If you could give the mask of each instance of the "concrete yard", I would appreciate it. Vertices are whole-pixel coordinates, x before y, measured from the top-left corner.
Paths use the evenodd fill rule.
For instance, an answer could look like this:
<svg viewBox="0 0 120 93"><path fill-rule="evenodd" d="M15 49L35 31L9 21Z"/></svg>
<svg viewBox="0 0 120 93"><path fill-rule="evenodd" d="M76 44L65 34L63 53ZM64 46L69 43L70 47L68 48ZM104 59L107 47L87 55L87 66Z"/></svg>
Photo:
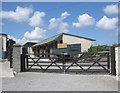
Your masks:
<svg viewBox="0 0 120 93"><path fill-rule="evenodd" d="M6 62L0 62L0 77L14 77L13 73L13 69L11 68L10 67L10 62L8 61L4 61Z"/></svg>
<svg viewBox="0 0 120 93"><path fill-rule="evenodd" d="M66 74L47 73L31 72L26 72L17 74L16 75L14 78L3 78L2 87L3 89L1 90L6 91L118 91L118 84L115 77L114 76L104 75L86 75Z"/></svg>
<svg viewBox="0 0 120 93"><path fill-rule="evenodd" d="M5 63L0 63L0 67L2 64L2 91L118 91L118 83L115 76L108 75L102 74L70 74L56 73L52 73L30 72L25 72L19 73L14 76L13 75L12 69L9 69L9 62L3 62Z"/></svg>

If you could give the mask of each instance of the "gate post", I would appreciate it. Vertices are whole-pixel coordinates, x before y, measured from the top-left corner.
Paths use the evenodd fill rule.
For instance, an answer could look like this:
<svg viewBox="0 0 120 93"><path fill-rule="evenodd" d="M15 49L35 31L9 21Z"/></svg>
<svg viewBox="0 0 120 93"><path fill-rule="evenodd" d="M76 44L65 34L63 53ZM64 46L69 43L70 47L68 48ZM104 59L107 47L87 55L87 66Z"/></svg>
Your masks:
<svg viewBox="0 0 120 93"><path fill-rule="evenodd" d="M10 67L11 68L13 68L12 56L12 47L10 47L9 55Z"/></svg>
<svg viewBox="0 0 120 93"><path fill-rule="evenodd" d="M21 59L22 49L21 45L17 44L13 45L13 71L15 71L17 73L21 72Z"/></svg>
<svg viewBox="0 0 120 93"><path fill-rule="evenodd" d="M110 53L107 53L107 68L110 69Z"/></svg>
<svg viewBox="0 0 120 93"><path fill-rule="evenodd" d="M21 57L22 55L21 60L22 70L23 72L27 70L28 70L28 57L27 53L28 55L27 50L24 46L22 49L22 53Z"/></svg>
<svg viewBox="0 0 120 93"><path fill-rule="evenodd" d="M116 67L115 54L115 47L111 47L111 58L110 71L111 76L112 75L116 75Z"/></svg>
<svg viewBox="0 0 120 93"><path fill-rule="evenodd" d="M25 60L26 56L25 52L25 48L22 48L21 61L21 72L24 72L26 70L25 67Z"/></svg>
<svg viewBox="0 0 120 93"><path fill-rule="evenodd" d="M28 61L28 55L24 56L26 57L26 67L28 70L28 64L29 66Z"/></svg>

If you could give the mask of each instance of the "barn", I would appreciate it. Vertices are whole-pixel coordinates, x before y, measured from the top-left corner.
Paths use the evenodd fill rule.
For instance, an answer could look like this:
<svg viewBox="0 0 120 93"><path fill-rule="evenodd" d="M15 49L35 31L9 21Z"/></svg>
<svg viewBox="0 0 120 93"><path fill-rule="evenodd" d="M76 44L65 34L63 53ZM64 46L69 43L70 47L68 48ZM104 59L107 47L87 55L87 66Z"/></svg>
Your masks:
<svg viewBox="0 0 120 93"><path fill-rule="evenodd" d="M52 50L56 48L66 48L70 45L80 45L80 51L83 52L88 51L88 50L92 45L94 40L95 41L94 39L84 37L70 34L64 33L62 33L54 36L41 41L36 44L32 46L32 48L35 54L36 53L52 53Z"/></svg>

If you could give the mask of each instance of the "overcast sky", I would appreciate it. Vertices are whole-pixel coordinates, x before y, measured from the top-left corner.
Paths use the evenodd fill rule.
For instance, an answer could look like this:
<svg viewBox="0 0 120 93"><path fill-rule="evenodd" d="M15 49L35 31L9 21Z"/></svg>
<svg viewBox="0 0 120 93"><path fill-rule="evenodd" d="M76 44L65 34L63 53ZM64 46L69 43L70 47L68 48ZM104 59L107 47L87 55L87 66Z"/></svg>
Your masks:
<svg viewBox="0 0 120 93"><path fill-rule="evenodd" d="M2 26L2 32L8 34L8 37L13 39L17 41L19 43L24 43L28 41L39 41L46 38L63 32L85 37L95 39L94 45L107 44L112 45L110 44L114 44L118 42L118 33L117 29L118 29L117 25L118 21L118 8L117 3L105 2L102 3L98 2L95 3L91 2L85 3L79 2L73 3L52 3L54 2L48 3L39 2L33 3L34 2L28 3L29 2L19 3L21 2L16 3L10 2L12 3L6 2L5 4L5 1L2 5L2 10L0 14L2 14L2 18L3 20L1 24Z"/></svg>

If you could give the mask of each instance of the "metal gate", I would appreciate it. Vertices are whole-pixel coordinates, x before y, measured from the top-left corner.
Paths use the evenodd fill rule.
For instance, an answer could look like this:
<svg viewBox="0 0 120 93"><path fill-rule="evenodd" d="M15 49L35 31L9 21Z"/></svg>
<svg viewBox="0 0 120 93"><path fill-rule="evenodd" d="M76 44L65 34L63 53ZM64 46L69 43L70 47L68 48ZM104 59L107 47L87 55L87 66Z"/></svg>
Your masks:
<svg viewBox="0 0 120 93"><path fill-rule="evenodd" d="M99 73L101 72L105 72L109 73L110 71L111 54L108 52L91 53L82 52L80 53L75 53L77 54L72 53L66 54L68 53L62 53L58 55L59 54L44 53L40 53L35 55L33 54L27 54L23 53L21 56L22 59L21 64L22 71L34 71L51 72L65 72L63 73L73 72L77 73L82 72L90 72L94 73L95 72Z"/></svg>

